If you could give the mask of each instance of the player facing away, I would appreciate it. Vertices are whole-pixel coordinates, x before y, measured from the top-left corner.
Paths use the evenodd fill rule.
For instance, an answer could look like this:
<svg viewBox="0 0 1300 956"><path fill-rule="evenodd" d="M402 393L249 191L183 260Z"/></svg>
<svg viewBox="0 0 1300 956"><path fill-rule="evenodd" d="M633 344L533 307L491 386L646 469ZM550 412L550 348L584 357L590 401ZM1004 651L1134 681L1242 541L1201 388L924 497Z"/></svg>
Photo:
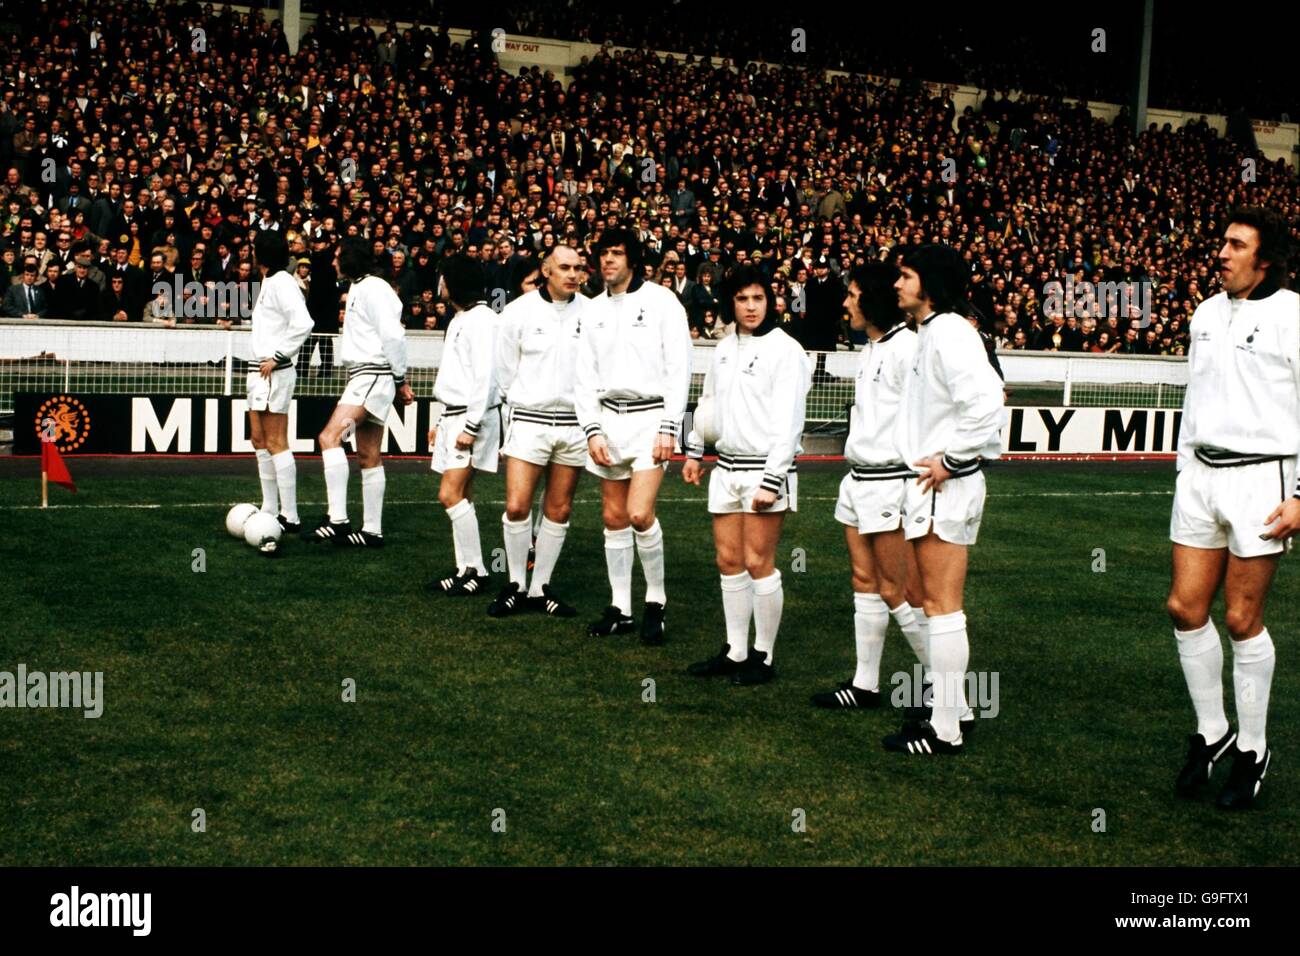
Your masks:
<svg viewBox="0 0 1300 956"><path fill-rule="evenodd" d="M343 242L335 263L338 273L350 282L337 360L347 372L347 385L319 439L328 501L328 516L316 529L304 533L305 540L357 547L382 547L382 511L386 479L380 452L388 412L395 401L400 408L414 401L412 389L405 382L407 352L400 299L384 279L375 274L375 259L368 243L353 236ZM353 434L360 469L363 505L363 525L359 533L351 530L347 510L348 460L341 443Z"/></svg>
<svg viewBox="0 0 1300 956"><path fill-rule="evenodd" d="M586 276L579 254L566 244L554 247L541 264L543 285L511 301L501 313L496 346L496 376L502 396L507 396L508 426L501 453L506 459L506 505L502 520L509 580L487 610L491 617L506 617L528 607L556 617L575 617L576 611L553 592L549 583L566 537L574 493L588 456L587 443L574 409L574 373L585 298L578 292ZM532 535L532 504L537 486L544 473L546 482L531 585L526 580Z"/></svg>
<svg viewBox="0 0 1300 956"><path fill-rule="evenodd" d="M1231 755L1233 766L1216 802L1223 809L1249 809L1259 792L1271 760L1266 723L1275 658L1273 642L1263 620L1266 601L1282 553L1300 527L1300 490L1297 486L1297 457L1300 453L1300 295L1284 288L1289 248L1288 227L1277 214L1257 206L1232 211L1218 255L1223 290L1200 303L1190 322L1189 378L1179 433L1176 489L1171 518L1172 580L1167 608L1174 625L1179 656L1197 720L1185 765L1176 780L1178 792L1195 797L1209 781L1216 762ZM1221 585L1233 655L1232 672L1238 728L1234 734L1224 713L1223 648L1209 609Z"/></svg>
<svg viewBox="0 0 1300 956"><path fill-rule="evenodd" d="M438 295L451 301L455 314L447 330L434 395L444 406L441 417L428 434L432 451L431 470L441 474L438 497L451 523L456 570L430 582L429 589L457 597L478 594L488 583L472 490L475 471L496 472L501 428L500 407L495 371L495 341L500 317L487 304L484 276L479 262L459 254L443 261Z"/></svg>
<svg viewBox="0 0 1300 956"><path fill-rule="evenodd" d="M903 460L918 472L918 478L908 482L904 503L906 539L912 543L927 622L929 663L933 694L929 720L905 720L901 730L883 740L886 750L912 754L955 754L963 752L963 721L970 713L965 694L965 676L970 651L963 597L969 548L976 543L986 492L981 460L1000 458L1004 402L1002 381L991 365L979 334L964 317L969 271L959 252L949 246L927 245L909 248L903 255L897 287L899 306L916 320L919 329L916 350L906 375L895 427L895 442Z"/></svg>
<svg viewBox="0 0 1300 956"><path fill-rule="evenodd" d="M262 276L262 284L252 311L251 358L247 378L247 401L251 442L255 450L263 497L260 511L276 514L284 531L292 533L301 532L296 495L296 466L288 441L288 415L296 381L295 361L298 351L311 333L312 321L297 282L288 270L289 254L287 243L279 232L260 231L254 245L255 258Z"/></svg>
<svg viewBox="0 0 1300 956"><path fill-rule="evenodd" d="M588 469L601 479L606 564L613 598L600 619L587 626L588 636L628 633L635 628L631 599L633 545L639 556L647 587L640 639L651 646L663 643L665 606L663 533L655 512L657 494L676 443L689 388L691 349L686 313L671 289L641 280L642 246L634 230L620 227L605 230L596 244L605 291L585 305L576 371L575 406L589 445Z"/></svg>
<svg viewBox="0 0 1300 956"><path fill-rule="evenodd" d="M717 466L708 480L708 509L711 514L727 639L718 655L690 666L687 673L699 677L729 675L735 685L765 684L774 678L773 655L783 608L782 576L775 566L775 556L786 513L797 510L797 476L794 470L805 418L805 400L811 384L812 364L800 345L781 329L769 280L754 266L741 266L724 280L721 299L733 310L736 332L718 343L705 378L701 401L712 401L717 430ZM687 438L683 480L698 486L702 475L703 440L694 429ZM748 645L751 616L755 625L753 649Z"/></svg>
<svg viewBox="0 0 1300 956"><path fill-rule="evenodd" d="M852 679L841 683L838 689L813 695L812 704L825 708L879 708L881 701L879 683L881 660L890 617L896 621L924 671L929 665L925 634L926 618L915 574L908 571L914 560L904 534L904 501L909 481L918 477L898 453L894 433L903 388L917 349L917 334L906 326L895 287L900 272L895 266L873 261L852 269L845 304L853 330L865 331L868 339L859 356L845 457L851 470L841 481L834 516L843 525L852 575L856 669Z"/></svg>

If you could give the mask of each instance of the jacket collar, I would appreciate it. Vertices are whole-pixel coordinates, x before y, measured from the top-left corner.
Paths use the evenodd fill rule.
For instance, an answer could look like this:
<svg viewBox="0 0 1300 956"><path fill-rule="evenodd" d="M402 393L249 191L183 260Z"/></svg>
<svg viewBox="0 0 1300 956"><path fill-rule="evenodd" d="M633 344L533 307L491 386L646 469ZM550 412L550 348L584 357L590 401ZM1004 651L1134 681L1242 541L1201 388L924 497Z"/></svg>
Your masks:
<svg viewBox="0 0 1300 956"><path fill-rule="evenodd" d="M906 323L900 322L896 324L879 339L875 344L882 344L894 337L906 327Z"/></svg>

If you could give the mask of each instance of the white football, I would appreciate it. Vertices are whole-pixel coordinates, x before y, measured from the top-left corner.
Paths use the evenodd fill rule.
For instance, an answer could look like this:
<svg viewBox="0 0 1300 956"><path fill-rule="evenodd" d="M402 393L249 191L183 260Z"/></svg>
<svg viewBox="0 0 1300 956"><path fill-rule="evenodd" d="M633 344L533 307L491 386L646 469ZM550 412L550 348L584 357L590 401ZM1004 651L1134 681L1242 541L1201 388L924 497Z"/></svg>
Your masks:
<svg viewBox="0 0 1300 956"><path fill-rule="evenodd" d="M271 552L275 550L282 533L281 525L275 516L265 512L258 511L247 520L244 527L244 538L248 544L262 551Z"/></svg>
<svg viewBox="0 0 1300 956"><path fill-rule="evenodd" d="M233 537L240 538L244 537L245 524L252 515L258 512L258 508L254 504L245 503L232 506L228 512L225 521L227 530Z"/></svg>
<svg viewBox="0 0 1300 956"><path fill-rule="evenodd" d="M715 404L712 396L702 396L694 411L692 423L693 429L701 440L710 445L714 445L720 438L720 433L717 421Z"/></svg>

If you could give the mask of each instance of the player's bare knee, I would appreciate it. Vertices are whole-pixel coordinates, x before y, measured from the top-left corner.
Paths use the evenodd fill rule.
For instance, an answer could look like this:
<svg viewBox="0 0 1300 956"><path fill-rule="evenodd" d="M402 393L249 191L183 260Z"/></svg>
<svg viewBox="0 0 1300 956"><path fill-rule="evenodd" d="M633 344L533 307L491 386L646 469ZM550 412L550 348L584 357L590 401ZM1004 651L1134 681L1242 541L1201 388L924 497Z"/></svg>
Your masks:
<svg viewBox="0 0 1300 956"><path fill-rule="evenodd" d="M655 523L655 515L653 510L644 510L638 509L629 512L628 517L629 522L636 531L645 532Z"/></svg>
<svg viewBox="0 0 1300 956"><path fill-rule="evenodd" d="M377 450L372 452L363 451L359 450L357 457L359 467L365 469L377 467L382 463L382 456Z"/></svg>
<svg viewBox="0 0 1300 956"><path fill-rule="evenodd" d="M626 511L623 509L611 506L604 506L602 515L604 526L610 530L621 530L629 526L629 517Z"/></svg>
<svg viewBox="0 0 1300 956"><path fill-rule="evenodd" d="M757 580L763 579L772 575L775 569L773 559L767 556L749 555L746 557L745 568L752 579Z"/></svg>
<svg viewBox="0 0 1300 956"><path fill-rule="evenodd" d="M716 565L720 574L729 576L739 574L746 569L740 555L734 552L719 549L716 553Z"/></svg>
<svg viewBox="0 0 1300 956"><path fill-rule="evenodd" d="M1254 636L1260 628L1260 613L1256 607L1233 607L1226 610L1225 617L1225 625L1232 640L1243 640Z"/></svg>
<svg viewBox="0 0 1300 956"><path fill-rule="evenodd" d="M444 484L439 487L438 500L441 506L448 509L453 507L465 498L459 488Z"/></svg>
<svg viewBox="0 0 1300 956"><path fill-rule="evenodd" d="M862 574L854 572L851 577L853 590L858 593L877 593L878 585L876 579L872 576L868 574Z"/></svg>
<svg viewBox="0 0 1300 956"><path fill-rule="evenodd" d="M563 503L554 505L548 504L546 505L543 512L546 518L553 523L558 524L563 524L567 522L571 514L572 507L570 503Z"/></svg>
<svg viewBox="0 0 1300 956"><path fill-rule="evenodd" d="M1208 609L1199 606L1193 606L1184 600L1182 596L1171 592L1166 603L1166 610L1176 629L1185 631L1198 629L1204 625L1208 619Z"/></svg>
<svg viewBox="0 0 1300 956"><path fill-rule="evenodd" d="M877 592L889 608L895 608L905 601L906 597L905 589L901 587L895 582L881 579Z"/></svg>
<svg viewBox="0 0 1300 956"><path fill-rule="evenodd" d="M514 498L508 497L505 509L505 514L508 521L515 522L519 522L528 518L531 511L531 502L526 498L520 497Z"/></svg>

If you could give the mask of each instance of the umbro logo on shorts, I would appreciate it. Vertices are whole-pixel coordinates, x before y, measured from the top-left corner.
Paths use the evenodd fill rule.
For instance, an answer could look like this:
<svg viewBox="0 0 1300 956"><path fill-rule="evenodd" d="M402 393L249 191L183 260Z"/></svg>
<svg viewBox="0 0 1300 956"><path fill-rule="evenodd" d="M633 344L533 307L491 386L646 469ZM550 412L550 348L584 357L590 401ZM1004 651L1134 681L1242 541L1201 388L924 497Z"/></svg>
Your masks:
<svg viewBox="0 0 1300 956"><path fill-rule="evenodd" d="M887 511L881 513L881 517L883 518L887 518L891 517L892 513L892 512Z"/></svg>
<svg viewBox="0 0 1300 956"><path fill-rule="evenodd" d="M925 520L925 516L918 516L915 520L916 523L921 523Z"/></svg>

